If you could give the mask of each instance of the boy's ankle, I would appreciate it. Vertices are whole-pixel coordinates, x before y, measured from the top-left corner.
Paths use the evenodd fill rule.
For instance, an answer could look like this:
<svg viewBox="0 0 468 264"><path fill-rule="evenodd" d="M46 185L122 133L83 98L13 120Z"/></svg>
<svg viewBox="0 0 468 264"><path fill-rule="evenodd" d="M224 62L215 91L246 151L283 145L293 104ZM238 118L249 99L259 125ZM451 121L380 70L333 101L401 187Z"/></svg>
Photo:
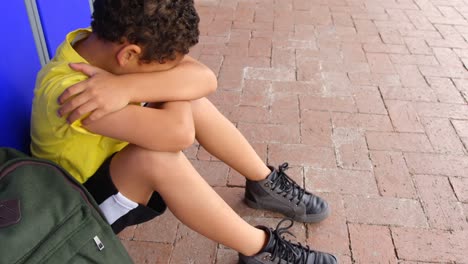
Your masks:
<svg viewBox="0 0 468 264"><path fill-rule="evenodd" d="M270 246L272 234L271 235L271 230L269 228L257 227L259 230L263 231L265 239L264 238L264 242L260 251L259 250L256 254L263 252Z"/></svg>
<svg viewBox="0 0 468 264"><path fill-rule="evenodd" d="M250 257L258 254L264 252L268 245L270 241L271 234L269 233L272 232L268 229L264 228L261 226L260 227L256 227L257 230L261 232L258 233L260 234L262 238L259 240L264 242L261 245L260 249L256 248L255 250L248 251L246 252L242 252L240 253L246 256L250 256Z"/></svg>
<svg viewBox="0 0 468 264"><path fill-rule="evenodd" d="M272 173L272 172L276 169L270 166L264 166L264 168L260 168L256 171L255 176L255 178L247 178L247 180L255 182L259 182L264 180L268 178Z"/></svg>

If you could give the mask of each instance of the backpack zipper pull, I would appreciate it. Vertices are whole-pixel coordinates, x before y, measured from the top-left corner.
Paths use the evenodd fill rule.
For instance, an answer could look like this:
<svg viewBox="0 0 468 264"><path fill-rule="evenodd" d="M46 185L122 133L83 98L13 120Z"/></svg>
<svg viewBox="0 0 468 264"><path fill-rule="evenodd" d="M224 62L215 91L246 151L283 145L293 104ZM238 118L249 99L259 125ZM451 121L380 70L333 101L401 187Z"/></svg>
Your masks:
<svg viewBox="0 0 468 264"><path fill-rule="evenodd" d="M103 243L101 241L98 236L96 236L93 238L96 245L99 250L100 251L101 251L105 248Z"/></svg>

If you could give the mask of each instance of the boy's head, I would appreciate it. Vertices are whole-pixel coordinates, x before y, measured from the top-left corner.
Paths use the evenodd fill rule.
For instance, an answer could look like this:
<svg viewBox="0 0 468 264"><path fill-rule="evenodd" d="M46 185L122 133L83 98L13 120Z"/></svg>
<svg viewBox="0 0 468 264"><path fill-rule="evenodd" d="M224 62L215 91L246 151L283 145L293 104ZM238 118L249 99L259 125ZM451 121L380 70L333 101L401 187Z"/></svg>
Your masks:
<svg viewBox="0 0 468 264"><path fill-rule="evenodd" d="M193 0L94 0L94 11L91 24L93 32L100 40L121 44L126 44L121 47L131 47L124 52L134 52L141 63L158 63L162 64L176 59L189 52L189 48L198 43L199 32L198 28L199 18L195 9Z"/></svg>

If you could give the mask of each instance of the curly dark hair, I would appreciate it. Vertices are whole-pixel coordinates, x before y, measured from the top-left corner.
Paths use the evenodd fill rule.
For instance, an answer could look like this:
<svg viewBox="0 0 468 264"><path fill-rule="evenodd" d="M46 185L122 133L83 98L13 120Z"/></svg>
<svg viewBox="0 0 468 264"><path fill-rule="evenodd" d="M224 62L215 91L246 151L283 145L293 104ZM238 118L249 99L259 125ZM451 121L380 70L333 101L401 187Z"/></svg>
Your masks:
<svg viewBox="0 0 468 264"><path fill-rule="evenodd" d="M140 57L140 61L147 62L157 61L161 63L176 58L176 53L186 54L189 52L189 48L198 43L199 31L198 27L199 17L195 9L193 0L94 0L94 11L91 24L93 32L100 38L108 41L121 43L124 41L141 46L143 51Z"/></svg>

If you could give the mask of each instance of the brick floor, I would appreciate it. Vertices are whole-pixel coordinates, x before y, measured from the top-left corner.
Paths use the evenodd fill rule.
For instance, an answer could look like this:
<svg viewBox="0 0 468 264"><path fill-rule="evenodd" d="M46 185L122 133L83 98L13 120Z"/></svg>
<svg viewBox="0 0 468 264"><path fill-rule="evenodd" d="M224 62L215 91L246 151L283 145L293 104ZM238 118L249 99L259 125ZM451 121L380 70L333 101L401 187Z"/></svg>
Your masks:
<svg viewBox="0 0 468 264"><path fill-rule="evenodd" d="M209 97L232 122L245 134L263 159L272 164L288 161L292 167L291 176L329 201L333 209L331 217L319 224L295 224L294 231L299 241L318 249L335 253L343 263L468 263L468 69L468 0L196 0L200 16L200 43L192 49L191 55L208 65L218 76L219 91ZM136 263L207 264L237 264L237 253L206 239L188 229L169 212L153 221L125 230L119 235ZM274 225L282 217L277 214L247 208L242 202L243 178L197 145L186 151L188 157L220 195L244 218L252 224Z"/></svg>

